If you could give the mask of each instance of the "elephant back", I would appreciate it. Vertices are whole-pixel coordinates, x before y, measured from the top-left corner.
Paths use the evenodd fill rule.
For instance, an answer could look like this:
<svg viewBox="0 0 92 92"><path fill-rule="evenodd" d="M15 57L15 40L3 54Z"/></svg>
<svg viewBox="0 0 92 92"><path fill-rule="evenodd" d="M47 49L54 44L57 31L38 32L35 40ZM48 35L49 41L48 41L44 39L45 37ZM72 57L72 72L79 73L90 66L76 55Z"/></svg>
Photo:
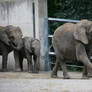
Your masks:
<svg viewBox="0 0 92 92"><path fill-rule="evenodd" d="M23 40L24 50L25 48L28 52L32 53L32 41L35 39L31 37L24 37Z"/></svg>

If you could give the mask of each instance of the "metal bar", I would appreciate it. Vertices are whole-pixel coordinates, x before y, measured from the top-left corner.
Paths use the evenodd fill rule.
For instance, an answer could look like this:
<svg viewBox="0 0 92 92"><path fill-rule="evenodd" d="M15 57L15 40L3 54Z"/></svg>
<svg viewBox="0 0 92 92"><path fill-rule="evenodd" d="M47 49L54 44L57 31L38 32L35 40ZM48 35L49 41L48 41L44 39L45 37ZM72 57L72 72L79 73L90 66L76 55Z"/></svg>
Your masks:
<svg viewBox="0 0 92 92"><path fill-rule="evenodd" d="M54 52L49 52L49 55L56 55L56 53Z"/></svg>
<svg viewBox="0 0 92 92"><path fill-rule="evenodd" d="M66 64L66 66L70 67L74 67L83 68L83 66L72 65ZM56 63L52 63L50 64L54 64Z"/></svg>
<svg viewBox="0 0 92 92"><path fill-rule="evenodd" d="M52 38L54 36L52 35L48 35L49 38Z"/></svg>
<svg viewBox="0 0 92 92"><path fill-rule="evenodd" d="M48 19L46 17L45 22L45 51L48 51L48 47L49 43L48 42ZM45 55L45 69L46 71L51 70L49 63L50 59L49 61L49 54L47 52Z"/></svg>
<svg viewBox="0 0 92 92"><path fill-rule="evenodd" d="M73 67L83 68L83 66L72 65L66 64L66 66Z"/></svg>
<svg viewBox="0 0 92 92"><path fill-rule="evenodd" d="M51 21L64 22L69 22L76 23L81 21L77 20L66 19L54 18L49 17L48 20Z"/></svg>
<svg viewBox="0 0 92 92"><path fill-rule="evenodd" d="M33 16L33 33L34 39L36 35L34 34L36 34L35 29L35 4L33 0L32 4L32 8Z"/></svg>

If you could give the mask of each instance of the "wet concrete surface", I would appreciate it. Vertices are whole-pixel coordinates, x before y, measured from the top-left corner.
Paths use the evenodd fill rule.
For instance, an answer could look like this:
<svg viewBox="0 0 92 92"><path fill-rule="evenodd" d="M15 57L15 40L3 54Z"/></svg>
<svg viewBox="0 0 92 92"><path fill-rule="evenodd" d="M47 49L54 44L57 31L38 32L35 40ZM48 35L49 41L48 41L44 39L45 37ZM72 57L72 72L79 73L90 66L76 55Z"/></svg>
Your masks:
<svg viewBox="0 0 92 92"><path fill-rule="evenodd" d="M92 92L92 78L88 79L81 79L82 73L78 72L69 72L70 75L72 79L63 79L62 72L59 71L58 74L58 78L51 78L50 76L51 72L48 72L42 71L38 74L36 74L24 72L0 72L0 92Z"/></svg>

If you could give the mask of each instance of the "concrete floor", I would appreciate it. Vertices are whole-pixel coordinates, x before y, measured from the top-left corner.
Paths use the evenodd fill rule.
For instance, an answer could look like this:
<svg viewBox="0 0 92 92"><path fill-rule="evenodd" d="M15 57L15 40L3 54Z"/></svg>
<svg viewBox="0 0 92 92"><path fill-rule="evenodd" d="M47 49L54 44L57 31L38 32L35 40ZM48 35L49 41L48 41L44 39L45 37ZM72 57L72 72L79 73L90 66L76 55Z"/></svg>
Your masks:
<svg viewBox="0 0 92 92"><path fill-rule="evenodd" d="M69 72L72 78L73 79L63 79L62 72L59 71L58 74L59 77L57 79L53 78L50 77L51 72L41 72L38 74L34 74L30 73L32 74L25 72L20 72L22 73L18 72L16 73L14 72L0 72L0 92L92 92L92 81L91 77L90 79L81 79L81 75L83 75L79 72Z"/></svg>

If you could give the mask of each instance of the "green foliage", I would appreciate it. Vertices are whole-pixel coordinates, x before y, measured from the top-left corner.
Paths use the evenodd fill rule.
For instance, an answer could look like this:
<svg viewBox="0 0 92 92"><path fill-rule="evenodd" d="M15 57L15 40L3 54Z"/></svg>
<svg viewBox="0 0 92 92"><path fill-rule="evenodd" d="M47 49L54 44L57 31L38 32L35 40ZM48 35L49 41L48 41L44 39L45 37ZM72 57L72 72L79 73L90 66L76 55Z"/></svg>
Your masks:
<svg viewBox="0 0 92 92"><path fill-rule="evenodd" d="M51 1L53 0L48 0L48 16L51 17L61 18L70 19L78 19L76 20L85 19L92 19L92 0L55 0Z"/></svg>

